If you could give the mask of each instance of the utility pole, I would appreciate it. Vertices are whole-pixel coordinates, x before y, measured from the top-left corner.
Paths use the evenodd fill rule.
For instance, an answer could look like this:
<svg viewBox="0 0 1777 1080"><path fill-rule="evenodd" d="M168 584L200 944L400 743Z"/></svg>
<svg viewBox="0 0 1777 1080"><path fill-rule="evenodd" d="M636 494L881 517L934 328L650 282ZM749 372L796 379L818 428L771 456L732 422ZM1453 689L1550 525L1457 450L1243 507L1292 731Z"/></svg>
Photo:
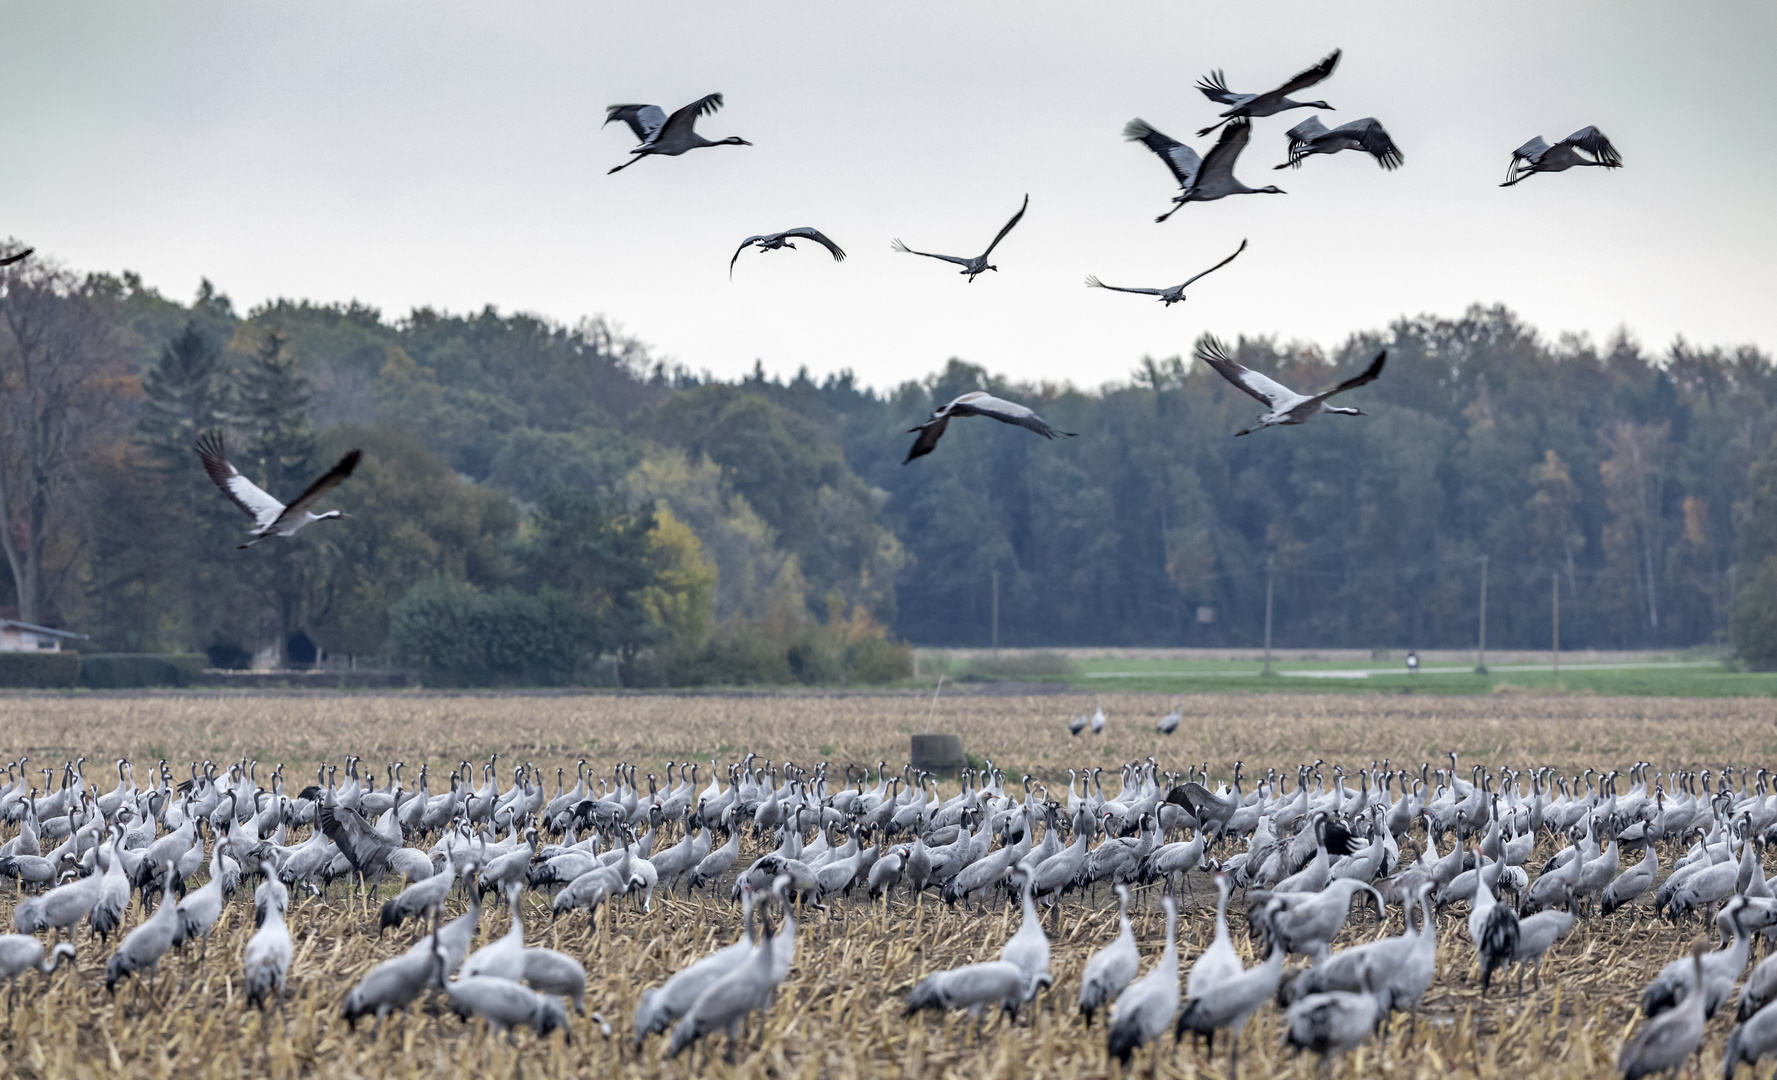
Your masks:
<svg viewBox="0 0 1777 1080"><path fill-rule="evenodd" d="M999 573L996 569L992 574L992 654L997 657L999 645Z"/></svg>
<svg viewBox="0 0 1777 1080"><path fill-rule="evenodd" d="M1271 677L1271 653L1273 586L1274 553L1267 558L1267 578L1264 641L1264 665L1263 676Z"/></svg>
<svg viewBox="0 0 1777 1080"><path fill-rule="evenodd" d="M1561 678L1561 573L1558 569L1549 580L1549 598L1554 602L1550 608L1555 621L1555 628L1549 635L1549 640L1554 643L1555 661L1555 678Z"/></svg>
<svg viewBox="0 0 1777 1080"><path fill-rule="evenodd" d="M1481 566L1480 589L1480 601L1477 674L1487 675L1485 660L1485 644L1488 556L1483 554L1479 559Z"/></svg>

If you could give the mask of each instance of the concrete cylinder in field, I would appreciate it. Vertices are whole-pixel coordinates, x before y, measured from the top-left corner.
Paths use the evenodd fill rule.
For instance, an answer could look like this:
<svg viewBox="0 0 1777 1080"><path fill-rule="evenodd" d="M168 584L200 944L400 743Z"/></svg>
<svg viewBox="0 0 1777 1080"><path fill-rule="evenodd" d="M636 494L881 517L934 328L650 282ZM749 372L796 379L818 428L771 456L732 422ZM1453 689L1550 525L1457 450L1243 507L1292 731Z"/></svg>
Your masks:
<svg viewBox="0 0 1777 1080"><path fill-rule="evenodd" d="M934 772L957 770L967 764L960 736L947 734L912 735L911 746L911 761L914 767Z"/></svg>

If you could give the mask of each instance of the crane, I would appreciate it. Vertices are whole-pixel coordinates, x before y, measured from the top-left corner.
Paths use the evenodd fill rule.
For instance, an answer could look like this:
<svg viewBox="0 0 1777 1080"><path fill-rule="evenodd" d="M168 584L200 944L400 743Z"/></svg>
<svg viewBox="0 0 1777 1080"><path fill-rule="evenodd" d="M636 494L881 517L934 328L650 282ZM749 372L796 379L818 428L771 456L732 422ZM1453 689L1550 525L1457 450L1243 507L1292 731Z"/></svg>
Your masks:
<svg viewBox="0 0 1777 1080"><path fill-rule="evenodd" d="M1181 188L1180 194L1173 197L1174 207L1156 218L1156 222L1163 222L1188 203L1215 201L1231 195L1265 193L1277 194L1286 193L1272 184L1258 189L1247 186L1233 176L1233 167L1250 139L1251 127L1248 121L1238 120L1228 125L1208 155L1200 158L1196 151L1159 131L1138 117L1128 122L1122 132L1127 141L1141 141L1168 166Z"/></svg>
<svg viewBox="0 0 1777 1080"><path fill-rule="evenodd" d="M1298 108L1312 108L1331 110L1332 106L1323 100L1300 102L1289 99L1289 94L1314 86L1331 75L1339 62L1343 50L1336 49L1314 65L1305 69L1277 88L1260 94L1240 94L1229 91L1222 71L1218 69L1197 82L1197 87L1210 101L1230 106L1219 115L1223 118L1219 123L1198 131L1199 136L1207 135L1223 124L1247 118L1259 118Z"/></svg>
<svg viewBox="0 0 1777 1080"><path fill-rule="evenodd" d="M642 143L629 151L634 158L607 171L609 175L622 170L650 155L677 156L694 149L724 145L754 145L735 135L712 142L694 131L698 117L712 114L723 106L723 95L714 92L676 110L669 116L657 106L641 104L620 104L607 107L607 117L601 127L615 120L625 121Z"/></svg>
<svg viewBox="0 0 1777 1080"><path fill-rule="evenodd" d="M309 509L327 492L351 476L361 459L361 450L351 449L335 466L312 483L288 505L281 503L240 474L226 459L223 436L217 431L200 438L194 447L211 479L232 502L256 522L250 533L253 539L237 547L244 550L273 535L288 538L312 522L343 518L343 511L332 510L316 515Z"/></svg>
<svg viewBox="0 0 1777 1080"><path fill-rule="evenodd" d="M988 247L981 255L970 258L921 252L908 248L898 237L891 243L892 250L933 258L952 263L964 268L959 272L966 276L971 285L977 275L989 270L998 271L997 266L988 264L987 260L997 246L1021 219L1028 207L1029 197L1027 193L1020 208L1002 228Z"/></svg>
<svg viewBox="0 0 1777 1080"><path fill-rule="evenodd" d="M836 243L814 228L804 226L772 234L749 236L736 250L730 263L730 278L738 256L750 246L756 246L761 251L777 250L787 248L793 250L797 247L791 240L797 238L812 240L826 248L831 254L835 262L843 261L847 255Z"/></svg>
<svg viewBox="0 0 1777 1080"><path fill-rule="evenodd" d="M1512 152L1507 181L1499 186L1513 186L1536 173L1564 171L1574 167L1599 167L1613 169L1622 167L1622 159L1605 135L1594 126L1587 126L1551 146L1541 136L1537 136Z"/></svg>
<svg viewBox="0 0 1777 1080"><path fill-rule="evenodd" d="M1170 894L1161 898L1166 920L1165 944L1161 959L1148 973L1130 984L1117 998L1112 1008L1107 1035L1107 1052L1126 1065L1136 1048L1159 1039L1164 1033L1179 1005L1180 993L1176 936L1176 901Z"/></svg>
<svg viewBox="0 0 1777 1080"><path fill-rule="evenodd" d="M1152 295L1158 297L1166 307L1186 299L1184 289L1199 279L1229 264L1247 248L1247 241L1243 239L1238 250L1214 266L1191 277L1182 283L1171 287L1157 289L1109 286L1104 284L1094 275L1087 275L1086 286L1130 293Z"/></svg>
<svg viewBox="0 0 1777 1080"><path fill-rule="evenodd" d="M1372 156L1383 170L1393 170L1403 163L1403 156L1381 123L1373 117L1367 117L1329 129L1316 117L1311 117L1286 132L1289 142L1286 161L1273 169L1298 168L1306 157L1316 154L1333 154L1348 150L1360 150Z"/></svg>
<svg viewBox="0 0 1777 1080"><path fill-rule="evenodd" d="M1091 956L1084 967L1079 999L1079 1011L1089 1027L1096 1011L1107 1003L1115 1000L1134 978L1139 968L1139 955L1128 913L1129 891L1126 885L1120 883L1115 886L1118 899L1119 935L1108 945Z"/></svg>
<svg viewBox="0 0 1777 1080"><path fill-rule="evenodd" d="M1331 389L1314 395L1303 395L1243 366L1229 356L1221 342L1212 335L1205 335L1197 346L1196 357L1243 391L1268 407L1268 412L1260 414L1254 425L1236 433L1237 437L1271 426L1301 424L1322 413L1359 416L1366 415L1361 409L1329 406L1327 402L1336 395L1367 385L1381 374L1388 351L1383 349L1362 373L1341 382Z"/></svg>
<svg viewBox="0 0 1777 1080"><path fill-rule="evenodd" d="M984 391L973 391L960 396L933 412L924 423L908 429L908 433L919 433L902 464L933 452L951 420L956 417L983 416L1029 429L1046 438L1073 437L1074 433L1061 431L1051 426L1028 407L992 396Z"/></svg>

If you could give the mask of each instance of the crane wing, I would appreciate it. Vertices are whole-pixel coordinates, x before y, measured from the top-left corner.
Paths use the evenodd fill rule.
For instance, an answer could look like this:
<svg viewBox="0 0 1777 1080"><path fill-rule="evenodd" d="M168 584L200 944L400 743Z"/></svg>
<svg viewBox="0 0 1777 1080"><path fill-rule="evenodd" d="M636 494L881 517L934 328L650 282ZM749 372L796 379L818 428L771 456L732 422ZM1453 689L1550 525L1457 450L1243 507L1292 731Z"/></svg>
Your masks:
<svg viewBox="0 0 1777 1080"><path fill-rule="evenodd" d="M1316 64L1300 72L1272 93L1280 98L1295 92L1312 86L1322 81L1333 73L1342 55L1342 49L1336 49Z"/></svg>
<svg viewBox="0 0 1777 1080"><path fill-rule="evenodd" d="M1200 821L1223 819L1231 815L1235 808L1198 783L1191 781L1171 790L1165 798L1166 802L1187 807Z"/></svg>
<svg viewBox="0 0 1777 1080"><path fill-rule="evenodd" d="M1549 145L1539 134L1512 152L1512 158L1535 162L1549 149Z"/></svg>
<svg viewBox="0 0 1777 1080"><path fill-rule="evenodd" d="M1365 371L1340 383L1328 391L1316 396L1316 400L1324 400L1340 393L1366 385L1376 379L1383 370L1387 353L1385 348L1377 356Z"/></svg>
<svg viewBox="0 0 1777 1080"><path fill-rule="evenodd" d="M1094 275L1088 275L1086 279L1086 286L1130 293L1153 295L1164 295L1166 290L1149 288L1131 288L1111 286L1104 284Z"/></svg>
<svg viewBox="0 0 1777 1080"><path fill-rule="evenodd" d="M1214 266L1193 276L1180 285L1180 289L1187 287L1199 279L1229 264L1247 248L1247 240L1243 239L1241 244L1234 253Z"/></svg>
<svg viewBox="0 0 1777 1080"><path fill-rule="evenodd" d="M712 93L676 110L667 118L653 141L657 142L691 133L699 116L711 114L722 106L724 97L719 93Z"/></svg>
<svg viewBox="0 0 1777 1080"><path fill-rule="evenodd" d="M972 260L960 257L917 251L906 246L900 239L896 238L891 245L892 250L938 259L966 267L970 265Z"/></svg>
<svg viewBox="0 0 1777 1080"><path fill-rule="evenodd" d="M1563 144L1573 146L1589 154L1605 167L1619 167L1623 162L1608 139L1594 126L1588 126L1563 139Z"/></svg>
<svg viewBox="0 0 1777 1080"><path fill-rule="evenodd" d="M1219 175L1231 178L1235 162L1249 141L1251 132L1251 124L1243 118L1235 118L1225 126L1216 144L1205 157L1199 172L1199 176Z"/></svg>
<svg viewBox="0 0 1777 1080"><path fill-rule="evenodd" d="M361 458L361 451L353 448L331 469L316 480L289 504L286 512L294 514L304 512L326 492L350 476L357 466Z"/></svg>
<svg viewBox="0 0 1777 1080"><path fill-rule="evenodd" d="M1229 381L1251 396L1274 409L1283 403L1296 399L1298 395L1271 379L1249 369L1230 358L1219 340L1210 335L1205 335L1196 348L1195 357L1207 364Z"/></svg>
<svg viewBox="0 0 1777 1080"><path fill-rule="evenodd" d="M1155 129L1138 117L1128 122L1123 129L1125 140L1142 142L1165 162L1182 187L1187 190L1193 186L1201 166L1201 158L1194 150Z"/></svg>
<svg viewBox="0 0 1777 1080"><path fill-rule="evenodd" d="M1051 426L1026 406L994 397L984 392L978 391L963 395L949 404L944 411L951 415L976 415L988 417L1006 423L1024 427L1046 438L1072 437L1073 433L1064 432Z"/></svg>
<svg viewBox="0 0 1777 1080"><path fill-rule="evenodd" d="M738 259L738 255L755 243L767 239L767 237L762 235L755 235L747 238L736 250L731 260L730 267L730 276L732 280L732 271L734 266Z"/></svg>
<svg viewBox="0 0 1777 1080"><path fill-rule="evenodd" d="M643 144L651 142L668 120L665 112L657 106L646 104L618 104L607 107L607 118L602 127L615 120L625 122Z"/></svg>
<svg viewBox="0 0 1777 1080"><path fill-rule="evenodd" d="M989 256L994 249L1021 219L1028 207L1028 194L1026 194L1020 208L1002 228L982 256L983 260Z"/></svg>
<svg viewBox="0 0 1777 1080"><path fill-rule="evenodd" d="M903 462L904 465L919 457L933 453L948 424L950 416L944 415L909 430L909 433L918 432L919 434Z"/></svg>
<svg viewBox="0 0 1777 1080"><path fill-rule="evenodd" d="M376 872L386 866L388 855L397 846L395 842L379 833L356 811L324 802L318 809L318 821L323 834L334 843L358 872L367 876Z"/></svg>
<svg viewBox="0 0 1777 1080"><path fill-rule="evenodd" d="M285 512L285 506L241 475L226 459L222 434L213 432L199 438L194 447L203 463L206 473L224 494L261 527L269 526Z"/></svg>
<svg viewBox="0 0 1777 1080"><path fill-rule="evenodd" d="M26 248L21 251L11 255L0 258L0 267L11 265L21 261L34 253L34 248Z"/></svg>
<svg viewBox="0 0 1777 1080"><path fill-rule="evenodd" d="M1349 130L1363 151L1370 154L1385 171L1397 168L1403 163L1403 156L1379 121L1373 118L1364 118L1341 127Z"/></svg>
<svg viewBox="0 0 1777 1080"><path fill-rule="evenodd" d="M800 227L786 231L781 235L810 239L824 246L832 255L835 261L843 261L846 257L845 252L833 241L817 230L811 227Z"/></svg>
<svg viewBox="0 0 1777 1080"><path fill-rule="evenodd" d="M1223 71L1218 69L1209 75L1200 79L1196 85L1200 92L1214 102L1231 105L1236 104L1242 96L1232 93L1227 87Z"/></svg>
<svg viewBox="0 0 1777 1080"><path fill-rule="evenodd" d="M1328 130L1318 118L1312 116L1287 130L1286 135L1289 141L1286 153L1286 162L1273 168L1299 167L1303 159L1311 152L1314 142L1320 137L1328 134Z"/></svg>

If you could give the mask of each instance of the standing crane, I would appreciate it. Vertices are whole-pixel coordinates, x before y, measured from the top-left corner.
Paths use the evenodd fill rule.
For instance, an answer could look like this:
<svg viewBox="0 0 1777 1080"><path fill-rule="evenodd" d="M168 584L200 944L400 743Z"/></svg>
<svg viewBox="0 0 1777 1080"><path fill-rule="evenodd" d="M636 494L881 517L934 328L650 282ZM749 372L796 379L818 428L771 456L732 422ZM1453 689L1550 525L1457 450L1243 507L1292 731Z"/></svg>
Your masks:
<svg viewBox="0 0 1777 1080"><path fill-rule="evenodd" d="M1108 1052L1126 1065L1136 1048L1161 1038L1179 1006L1180 990L1176 936L1176 901L1170 894L1161 898L1166 920L1165 943L1162 957L1148 973L1129 985L1113 1004L1107 1039Z"/></svg>
<svg viewBox="0 0 1777 1080"><path fill-rule="evenodd" d="M1113 942L1097 952L1087 962L1083 971L1078 1010L1089 1027L1097 1010L1118 997L1134 978L1139 968L1139 957L1132 926L1128 917L1129 889L1120 883L1115 886L1118 902L1120 933Z"/></svg>

